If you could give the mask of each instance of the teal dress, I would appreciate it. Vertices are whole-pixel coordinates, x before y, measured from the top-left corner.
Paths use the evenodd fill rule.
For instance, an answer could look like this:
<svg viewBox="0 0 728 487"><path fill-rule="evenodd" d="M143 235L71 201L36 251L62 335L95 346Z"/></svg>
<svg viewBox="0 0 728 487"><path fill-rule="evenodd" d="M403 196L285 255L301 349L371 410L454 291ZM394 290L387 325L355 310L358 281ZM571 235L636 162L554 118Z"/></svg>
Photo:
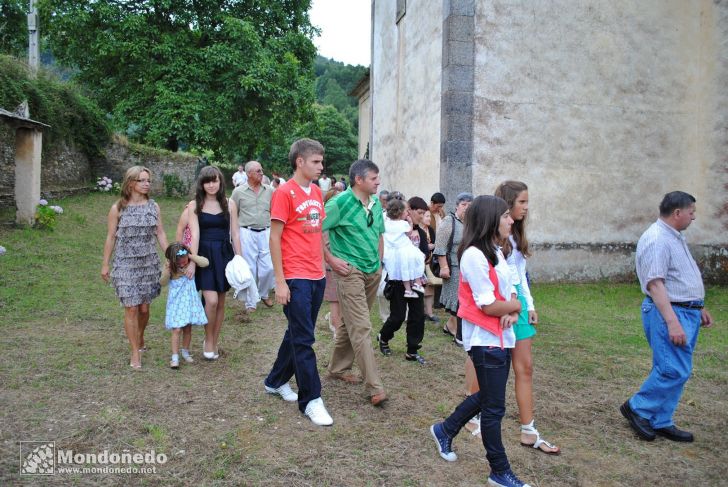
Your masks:
<svg viewBox="0 0 728 487"><path fill-rule="evenodd" d="M170 279L166 310L165 325L166 329L182 328L189 324L194 325L206 325L208 322L201 300L196 287L194 279L190 279L183 275L177 279Z"/></svg>

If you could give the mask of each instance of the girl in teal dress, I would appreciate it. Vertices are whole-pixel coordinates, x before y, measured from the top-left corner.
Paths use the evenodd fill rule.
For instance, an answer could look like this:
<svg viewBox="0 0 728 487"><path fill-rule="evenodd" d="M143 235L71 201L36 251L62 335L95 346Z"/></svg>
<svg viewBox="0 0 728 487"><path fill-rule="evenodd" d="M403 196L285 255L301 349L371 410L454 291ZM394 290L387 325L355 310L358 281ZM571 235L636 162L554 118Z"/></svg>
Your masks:
<svg viewBox="0 0 728 487"><path fill-rule="evenodd" d="M511 216L514 221L510 237L504 241L502 250L507 259L522 306L518 321L512 326L516 336L516 343L512 353L512 365L515 377L515 392L521 426L521 436L520 441L522 445L532 447L541 452L552 455L560 455L560 448L542 439L534 424L533 374L532 341L537 332L535 326L538 322L538 316L535 310L526 273L526 259L531 256L525 230L525 225L528 212L528 188L525 183L517 181L505 181L495 190L495 195L505 200L509 207Z"/></svg>

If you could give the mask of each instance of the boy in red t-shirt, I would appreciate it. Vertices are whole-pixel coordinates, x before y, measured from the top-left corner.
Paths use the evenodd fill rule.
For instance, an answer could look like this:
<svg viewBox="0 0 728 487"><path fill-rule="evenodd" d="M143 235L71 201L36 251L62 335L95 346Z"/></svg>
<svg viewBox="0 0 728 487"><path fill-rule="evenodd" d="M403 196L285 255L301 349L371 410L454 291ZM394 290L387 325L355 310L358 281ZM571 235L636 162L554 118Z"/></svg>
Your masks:
<svg viewBox="0 0 728 487"><path fill-rule="evenodd" d="M314 329L325 286L325 274L323 262L322 223L325 216L320 187L310 183L319 177L323 168L324 147L318 142L310 139L300 139L292 144L289 154L289 161L294 172L293 177L287 182L280 185L273 195L271 209L270 251L275 274L276 288L276 300L281 304L288 321L288 325L272 369L264 382L266 392L279 395L286 401L298 401L299 409L317 425L327 426L334 423L321 398L321 385L313 345L315 341ZM291 390L288 382L295 373L299 394Z"/></svg>

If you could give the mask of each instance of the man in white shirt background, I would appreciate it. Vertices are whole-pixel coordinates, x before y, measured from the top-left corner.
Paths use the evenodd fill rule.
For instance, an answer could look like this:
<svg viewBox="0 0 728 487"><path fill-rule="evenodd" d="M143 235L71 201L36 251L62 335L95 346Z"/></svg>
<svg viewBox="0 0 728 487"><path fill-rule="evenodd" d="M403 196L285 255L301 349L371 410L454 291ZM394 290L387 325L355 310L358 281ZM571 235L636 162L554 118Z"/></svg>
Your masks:
<svg viewBox="0 0 728 487"><path fill-rule="evenodd" d="M331 179L327 177L326 173L322 173L322 174L318 181L319 186L323 193L326 193L331 187Z"/></svg>
<svg viewBox="0 0 728 487"><path fill-rule="evenodd" d="M244 169L244 166L241 164L238 169L238 171L234 173L232 177L233 187L237 187L248 182L248 177Z"/></svg>

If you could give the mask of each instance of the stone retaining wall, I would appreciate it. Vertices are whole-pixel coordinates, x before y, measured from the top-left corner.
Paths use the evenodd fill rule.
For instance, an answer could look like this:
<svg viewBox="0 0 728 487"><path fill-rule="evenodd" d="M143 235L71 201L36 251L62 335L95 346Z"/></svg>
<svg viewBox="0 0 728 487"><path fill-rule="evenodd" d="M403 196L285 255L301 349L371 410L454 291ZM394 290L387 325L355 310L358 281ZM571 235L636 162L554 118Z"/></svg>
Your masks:
<svg viewBox="0 0 728 487"><path fill-rule="evenodd" d="M115 182L121 182L126 169L134 165L142 165L149 168L153 175L153 193L160 195L165 194L164 175L178 178L188 197L194 188L195 172L198 158L192 155L155 149L115 139L105 149L103 155L91 160L84 154L72 147L62 143L44 147L43 156L41 163L41 194L47 198L54 198L90 191L99 177L108 176ZM0 206L14 205L15 131L5 124L0 124Z"/></svg>

